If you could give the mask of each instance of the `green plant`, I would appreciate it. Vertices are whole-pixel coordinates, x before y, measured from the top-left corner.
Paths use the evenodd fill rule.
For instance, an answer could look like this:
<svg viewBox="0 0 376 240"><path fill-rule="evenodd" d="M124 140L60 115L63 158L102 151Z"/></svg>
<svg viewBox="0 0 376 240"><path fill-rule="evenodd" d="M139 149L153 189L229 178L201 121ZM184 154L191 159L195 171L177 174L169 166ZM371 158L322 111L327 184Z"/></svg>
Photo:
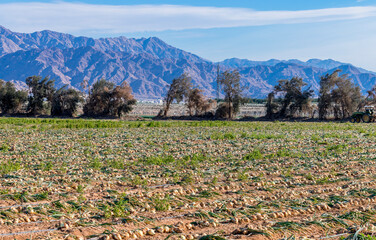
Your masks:
<svg viewBox="0 0 376 240"><path fill-rule="evenodd" d="M156 165L161 166L173 163L174 161L175 163L175 158L173 156L169 155L163 155L159 156L154 156L148 157L144 159L143 159L140 161L144 164L151 165Z"/></svg>
<svg viewBox="0 0 376 240"><path fill-rule="evenodd" d="M50 171L52 170L54 165L53 165L52 161L47 161L49 162L43 162L40 167L40 169L42 169L44 171Z"/></svg>
<svg viewBox="0 0 376 240"><path fill-rule="evenodd" d="M219 236L213 235L208 235L204 236L198 239L201 240L227 240L224 238Z"/></svg>
<svg viewBox="0 0 376 240"><path fill-rule="evenodd" d="M3 152L8 152L10 148L10 147L7 143L3 143L0 147L0 151Z"/></svg>
<svg viewBox="0 0 376 240"><path fill-rule="evenodd" d="M95 170L99 170L101 169L103 165L101 161L97 158L93 158L95 159L91 159L89 165L89 167L95 169Z"/></svg>
<svg viewBox="0 0 376 240"><path fill-rule="evenodd" d="M124 169L124 165L125 166L123 161L119 160L116 160L114 159L108 162L108 166L115 169Z"/></svg>
<svg viewBox="0 0 376 240"><path fill-rule="evenodd" d="M259 149L256 149L254 150L243 157L243 160L255 160L262 159L263 157L263 155Z"/></svg>
<svg viewBox="0 0 376 240"><path fill-rule="evenodd" d="M77 190L77 193L83 193L85 188L83 185L78 185L77 188L76 192Z"/></svg>
<svg viewBox="0 0 376 240"><path fill-rule="evenodd" d="M194 179L192 175L188 174L184 175L186 176L183 176L180 182L181 185L188 185L193 183L194 181Z"/></svg>
<svg viewBox="0 0 376 240"><path fill-rule="evenodd" d="M0 174L4 175L21 169L21 167L20 163L9 160L8 161L4 163L0 163Z"/></svg>
<svg viewBox="0 0 376 240"><path fill-rule="evenodd" d="M157 211L166 211L170 209L170 199L168 198L160 199L162 198L154 198L153 197L152 202L154 206Z"/></svg>
<svg viewBox="0 0 376 240"><path fill-rule="evenodd" d="M35 201L45 200L49 198L48 197L49 193L47 192L43 192L41 193L37 193L39 194L32 195L32 199Z"/></svg>
<svg viewBox="0 0 376 240"><path fill-rule="evenodd" d="M132 186L146 186L147 182L147 180L145 179L141 179L141 177L139 176L135 176L135 177L131 179L130 184Z"/></svg>

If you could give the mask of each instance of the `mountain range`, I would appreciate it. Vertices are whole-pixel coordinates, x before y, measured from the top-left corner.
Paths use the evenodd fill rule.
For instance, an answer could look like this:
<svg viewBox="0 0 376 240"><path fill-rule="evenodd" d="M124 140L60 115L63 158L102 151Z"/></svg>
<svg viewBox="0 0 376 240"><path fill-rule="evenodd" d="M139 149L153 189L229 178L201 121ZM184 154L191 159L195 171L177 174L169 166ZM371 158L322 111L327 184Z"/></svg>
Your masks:
<svg viewBox="0 0 376 240"><path fill-rule="evenodd" d="M86 37L77 37L67 34L50 31L45 31L30 33L15 33L4 27L0 26L0 79L15 82L18 87L26 87L25 80L28 76L36 75L47 76L56 80L57 88L66 85L79 89L83 80L88 80L90 85L101 78L105 78L117 84L127 81L132 87L135 97L139 99L158 99L163 97L173 79L185 72L189 73L195 86L203 90L207 96L215 96L217 70L218 65L221 71L228 69L238 69L241 75L241 81L246 90L245 94L250 97L259 98L265 97L280 79L289 79L293 77L301 77L311 88L317 92L319 85L320 77L337 69L342 70L341 74L346 74L365 92L373 87L376 82L376 73L344 63L332 60L311 59L305 62L297 60L281 60L255 61L234 58L225 60L221 62L211 62L196 55L171 46L160 39L155 37L137 39L124 37L95 39Z"/></svg>

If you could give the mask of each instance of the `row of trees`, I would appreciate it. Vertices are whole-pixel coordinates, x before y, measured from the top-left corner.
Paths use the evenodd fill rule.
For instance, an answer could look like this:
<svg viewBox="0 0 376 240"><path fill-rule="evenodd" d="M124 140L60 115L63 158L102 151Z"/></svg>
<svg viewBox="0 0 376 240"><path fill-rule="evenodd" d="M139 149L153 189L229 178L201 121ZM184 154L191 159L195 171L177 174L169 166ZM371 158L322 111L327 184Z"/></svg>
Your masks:
<svg viewBox="0 0 376 240"><path fill-rule="evenodd" d="M12 114L25 113L36 116L37 115L68 116L70 117L75 115L79 107L83 105L83 114L87 116L101 116L120 117L133 109L132 107L136 102L133 96L131 87L125 82L121 86L116 86L110 82L102 79L93 84L87 97L81 92L72 88L63 87L56 90L54 82L47 77L43 78L39 76L33 76L26 79L26 83L28 87L28 91L17 90L13 83L0 80L0 108L2 114Z"/></svg>
<svg viewBox="0 0 376 240"><path fill-rule="evenodd" d="M125 81L121 86L116 86L112 83L103 79L95 82L86 96L81 92L72 88L63 87L57 90L52 79L34 76L26 78L26 83L29 89L28 91L21 91L16 89L13 83L0 80L0 109L3 114L27 113L33 115L73 116L77 113L78 109L81 105L85 116L105 116L120 117L132 110L132 106L137 102L133 97L131 88ZM304 114L313 116L317 113L320 119L324 119L333 116L338 119L348 117L356 110L369 103L368 99L376 99L376 89L370 90L367 98L363 97L359 88L345 75L340 75L339 70L321 77L317 108L312 102L314 93L310 88L303 90L307 85L301 78L295 77L290 80L280 80L268 96L266 118L282 118L300 116ZM246 99L242 96L244 88L240 84L240 73L236 70L228 70L218 75L218 85L224 94L224 101L217 106L217 101L204 97L203 90L193 87L191 76L185 73L173 80L166 95L163 108L158 115L166 118L173 102L185 102L189 115L194 116L206 115L216 109L215 114L216 118L227 118L232 119Z"/></svg>
<svg viewBox="0 0 376 240"><path fill-rule="evenodd" d="M218 82L223 89L224 95L225 95L224 102L217 107L217 102L211 99L207 99L203 94L203 90L193 87L191 78L186 72L179 77L174 79L165 97L163 109L160 111L159 116L166 117L171 105L175 101L178 103L185 102L190 116L195 116L206 115L208 111L217 108L215 115L219 118L228 118L232 119L235 114L239 111L239 108L243 100L242 91L240 84L240 75L237 70L231 71L228 70L222 73L218 77Z"/></svg>
<svg viewBox="0 0 376 240"><path fill-rule="evenodd" d="M369 91L367 97L363 96L359 87L355 85L351 79L346 75L340 75L341 70L337 70L332 73L322 76L320 80L320 87L317 104L313 104L314 91L308 87L302 78L294 77L289 80L280 80L273 90L268 96L266 106L267 110L266 117L271 119L304 116L309 116L313 118L318 115L319 119L325 119L332 117L339 119L343 119L351 116L353 112L359 110L366 105L376 104L376 87ZM201 115L205 113L209 110L213 110L216 102L204 97L201 90L192 87L191 79L186 73L178 78L174 79L166 96L165 100L165 104L160 114L162 116L167 116L171 103L174 101L178 102L185 101L188 111L190 115ZM239 110L240 106L248 100L243 96L244 86L240 86L240 73L236 70L228 70L218 75L218 87L224 92L224 102L219 105L216 109L215 116L218 118L227 118L232 119Z"/></svg>
<svg viewBox="0 0 376 240"><path fill-rule="evenodd" d="M119 117L131 111L133 106L136 102L133 96L131 87L125 82L121 86L116 86L112 83L103 79L94 83L86 97L83 93L75 89L65 86L59 89L55 89L55 83L47 77L43 78L39 76L34 76L26 78L26 83L28 87L28 91L17 90L13 83L0 80L0 108L2 114L13 114L24 113L35 116L40 115L65 116L71 117L77 114L78 109L82 107L84 116L108 116ZM178 104L184 100L190 116L197 116L204 115L216 109L215 115L219 118L233 118L238 111L241 104L243 102L242 91L240 84L240 73L235 69L234 71L226 71L218 76L218 81L225 95L224 102L217 107L217 101L204 97L203 90L193 87L191 76L185 73L174 79L166 95L163 109L160 111L159 116L167 117L171 105L175 100ZM84 88L87 89L87 82L84 82Z"/></svg>
<svg viewBox="0 0 376 240"><path fill-rule="evenodd" d="M340 75L340 69L331 74L327 74L321 77L317 108L314 107L312 103L312 98L314 94L313 90L310 89L302 90L307 84L303 82L302 78L295 77L290 80L280 80L273 90L268 96L266 107L267 107L267 113L266 117L271 118L278 118L293 117L297 115L310 114L313 116L318 112L319 119L325 119L333 115L337 119L343 119L348 117L355 111L359 109L366 104L370 98L365 99L362 95L360 88L353 83L346 75ZM369 91L370 96L374 91Z"/></svg>

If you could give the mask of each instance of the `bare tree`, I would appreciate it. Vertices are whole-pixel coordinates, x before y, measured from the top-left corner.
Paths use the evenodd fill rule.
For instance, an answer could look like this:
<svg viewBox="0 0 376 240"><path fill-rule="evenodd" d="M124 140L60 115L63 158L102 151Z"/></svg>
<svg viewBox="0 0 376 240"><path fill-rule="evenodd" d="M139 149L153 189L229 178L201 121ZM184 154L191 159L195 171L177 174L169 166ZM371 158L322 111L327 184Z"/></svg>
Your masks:
<svg viewBox="0 0 376 240"><path fill-rule="evenodd" d="M205 98L203 94L201 93L204 91L199 89L195 88L191 90L190 90L187 101L186 105L187 105L189 115L191 116L196 115L196 116L205 113L210 110L213 106L214 101L211 101Z"/></svg>
<svg viewBox="0 0 376 240"><path fill-rule="evenodd" d="M360 102L357 108L358 111L367 105L375 105L376 103L376 87L375 85L372 89L367 91L367 96L363 99Z"/></svg>
<svg viewBox="0 0 376 240"><path fill-rule="evenodd" d="M137 103L132 94L132 89L128 83L123 81L122 85L121 85L114 88L111 94L110 107L110 115L115 116L121 117L122 115L132 111L133 107L132 106Z"/></svg>

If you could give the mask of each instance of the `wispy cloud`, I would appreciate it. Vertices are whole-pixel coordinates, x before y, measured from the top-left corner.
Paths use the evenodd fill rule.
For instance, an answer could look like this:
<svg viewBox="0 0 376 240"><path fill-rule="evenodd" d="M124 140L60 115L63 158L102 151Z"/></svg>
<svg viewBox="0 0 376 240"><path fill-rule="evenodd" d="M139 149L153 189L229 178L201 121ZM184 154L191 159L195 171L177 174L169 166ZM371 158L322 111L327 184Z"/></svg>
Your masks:
<svg viewBox="0 0 376 240"><path fill-rule="evenodd" d="M113 34L120 33L174 30L197 29L254 26L280 24L286 24L318 22L366 18L367 17L376 16L376 6L336 8L298 11L255 11L251 9L241 8L200 7L172 5L123 5L119 6L72 3L59 1L51 3L45 3L33 2L0 4L0 24L17 31L28 32L45 29L73 33Z"/></svg>

